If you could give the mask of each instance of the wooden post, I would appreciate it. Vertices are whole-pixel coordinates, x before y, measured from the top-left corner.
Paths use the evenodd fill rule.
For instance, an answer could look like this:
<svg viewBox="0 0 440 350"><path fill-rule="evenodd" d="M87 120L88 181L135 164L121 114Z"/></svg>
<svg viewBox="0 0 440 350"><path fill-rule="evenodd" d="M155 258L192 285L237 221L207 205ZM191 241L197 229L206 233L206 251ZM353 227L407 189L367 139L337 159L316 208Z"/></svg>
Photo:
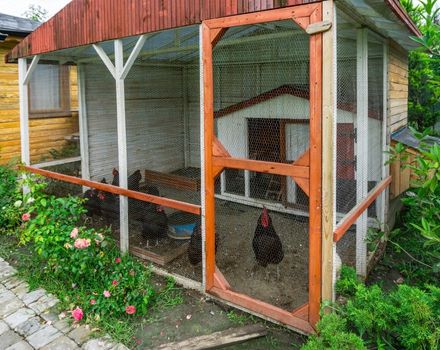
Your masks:
<svg viewBox="0 0 440 350"><path fill-rule="evenodd" d="M386 162L390 159L387 153L390 140L388 125L387 105L388 99L388 44L387 40L384 40L383 47L383 106L382 137L382 153L383 157L382 172L382 180L388 177L390 173L390 165ZM381 228L385 231L387 227L388 216L389 194L389 188L387 187L380 197L381 204L379 221L380 220L382 226Z"/></svg>
<svg viewBox="0 0 440 350"><path fill-rule="evenodd" d="M29 70L27 66L27 58L19 58L18 61L19 85L20 111L20 123L21 145L21 162L27 165L30 165L29 133L29 105L28 86L31 76L33 72L37 66L40 57L39 55L33 57Z"/></svg>
<svg viewBox="0 0 440 350"><path fill-rule="evenodd" d="M368 32L366 28L357 29L357 143L356 152L357 170L356 175L357 189L356 202L359 203L368 195L368 36ZM367 211L365 211L359 218L356 223L356 270L358 275L366 278L367 266L367 248L366 244L367 226Z"/></svg>
<svg viewBox="0 0 440 350"><path fill-rule="evenodd" d="M336 22L335 9L333 0L323 1L323 21L329 21L333 24L330 29L323 33L322 89L322 168L322 300L333 301L333 234L335 223L335 207L336 147L335 137L336 121L336 62Z"/></svg>
<svg viewBox="0 0 440 350"><path fill-rule="evenodd" d="M309 220L309 322L314 327L319 320L321 300L321 271L322 247L321 248L322 223L322 116L322 33L310 35L310 160L309 179L310 183L309 198L309 211L310 215ZM320 21L322 17L322 11L314 11L310 17L310 22L313 23Z"/></svg>
<svg viewBox="0 0 440 350"><path fill-rule="evenodd" d="M80 141L81 163L81 173L83 179L90 180L89 156L88 137L87 110L86 103L85 76L84 65L80 64L77 66L78 86L78 91L79 113L79 127ZM82 187L84 191L87 187Z"/></svg>
<svg viewBox="0 0 440 350"><path fill-rule="evenodd" d="M206 192L205 188L206 176L205 147L205 124L204 93L204 70L205 72L204 63L204 54L205 50L204 37L206 29L201 24L199 27L199 77L200 75L199 85L200 97L199 95L200 118L200 151L201 173L201 223L202 245L202 288L207 291L206 282L207 277L206 270L206 215L205 204Z"/></svg>
<svg viewBox="0 0 440 350"><path fill-rule="evenodd" d="M214 285L215 259L215 194L212 161L212 148L214 127L213 104L214 95L213 94L213 69L212 46L209 27L202 23L201 27L203 74L203 87L204 91L203 95L204 105L204 140L205 180L204 197L205 201L204 205L205 217L204 215L205 223L205 286L206 290L211 289Z"/></svg>
<svg viewBox="0 0 440 350"><path fill-rule="evenodd" d="M119 181L119 186L124 189L128 188L127 178L128 174L127 165L127 151L126 128L125 103L125 88L124 79L122 76L124 66L123 61L123 45L122 40L114 40L115 64L116 86L117 121L118 149ZM129 237L128 214L128 197L120 195L120 248L123 254L129 251Z"/></svg>
<svg viewBox="0 0 440 350"><path fill-rule="evenodd" d="M128 188L127 178L128 174L127 163L126 117L125 112L125 86L124 81L135 61L141 51L146 40L146 35L141 35L138 39L124 66L124 57L123 42L119 39L114 41L114 46L115 66L100 45L93 45L95 50L114 78L116 85L117 126L118 144L119 186L124 189ZM120 195L120 248L123 254L129 251L128 203L128 197L124 195Z"/></svg>

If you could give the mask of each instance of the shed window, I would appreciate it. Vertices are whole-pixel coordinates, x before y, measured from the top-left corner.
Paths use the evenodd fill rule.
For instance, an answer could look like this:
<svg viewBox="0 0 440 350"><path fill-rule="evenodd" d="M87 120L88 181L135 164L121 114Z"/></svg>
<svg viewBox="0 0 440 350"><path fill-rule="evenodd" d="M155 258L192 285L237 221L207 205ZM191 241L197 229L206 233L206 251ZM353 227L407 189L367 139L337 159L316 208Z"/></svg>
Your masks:
<svg viewBox="0 0 440 350"><path fill-rule="evenodd" d="M38 118L51 117L66 116L71 114L70 109L69 75L69 68L70 67L52 64L39 64L33 73L29 85L29 113L31 118Z"/></svg>

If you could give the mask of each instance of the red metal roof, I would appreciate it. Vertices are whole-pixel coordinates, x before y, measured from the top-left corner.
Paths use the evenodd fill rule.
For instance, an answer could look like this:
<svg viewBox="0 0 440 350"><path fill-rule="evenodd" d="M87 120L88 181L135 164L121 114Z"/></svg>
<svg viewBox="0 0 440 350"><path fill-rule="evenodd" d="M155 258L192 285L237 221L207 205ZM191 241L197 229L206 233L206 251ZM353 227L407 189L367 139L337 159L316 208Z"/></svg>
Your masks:
<svg viewBox="0 0 440 350"><path fill-rule="evenodd" d="M12 62L19 58L90 44L113 39L131 36L199 23L204 20L264 10L313 2L309 0L73 0L59 12L18 44L6 57L6 62ZM397 0L384 0L415 35L419 34L418 30L400 6Z"/></svg>

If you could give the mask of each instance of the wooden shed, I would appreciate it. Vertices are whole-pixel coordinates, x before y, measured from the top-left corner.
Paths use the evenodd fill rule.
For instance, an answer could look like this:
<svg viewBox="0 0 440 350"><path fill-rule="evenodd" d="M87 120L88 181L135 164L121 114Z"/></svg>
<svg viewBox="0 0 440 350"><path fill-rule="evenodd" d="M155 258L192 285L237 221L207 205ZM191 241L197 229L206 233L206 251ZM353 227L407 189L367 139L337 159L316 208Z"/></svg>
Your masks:
<svg viewBox="0 0 440 350"><path fill-rule="evenodd" d="M18 62L20 74L22 157L28 171L45 175L58 183L69 182L81 194L82 186L99 189L101 201L96 214L112 224L113 232L120 241L121 249L152 261L156 272L168 274L230 304L305 333L313 333L322 300L332 300L339 261L355 266L359 275L366 276L369 253L366 242L368 230L386 224L390 171L385 164L390 132L406 124L407 74L407 52L416 45L408 36L421 34L396 0L290 1L146 0L74 0L61 11L15 47L6 57L10 63ZM77 177L37 168L31 164L29 155L27 86L36 68L51 63L78 67L81 171ZM191 243L185 242L185 230L192 232ZM42 84L52 78L40 77Z"/></svg>
<svg viewBox="0 0 440 350"><path fill-rule="evenodd" d="M8 15L0 13L0 84L1 88L0 97L0 163L6 163L12 159L20 159L20 132L18 74L17 65L5 64L5 55L24 38L37 28L41 23L27 19ZM39 162L44 158L50 158L49 150L59 150L66 145L66 137L78 131L77 95L76 82L76 70L74 66L69 73L71 94L63 111L45 109L44 111L40 110L35 106L31 108L29 128L30 132L30 143L32 147L31 159L35 162ZM39 88L35 85L34 90ZM49 132L51 136L48 141Z"/></svg>

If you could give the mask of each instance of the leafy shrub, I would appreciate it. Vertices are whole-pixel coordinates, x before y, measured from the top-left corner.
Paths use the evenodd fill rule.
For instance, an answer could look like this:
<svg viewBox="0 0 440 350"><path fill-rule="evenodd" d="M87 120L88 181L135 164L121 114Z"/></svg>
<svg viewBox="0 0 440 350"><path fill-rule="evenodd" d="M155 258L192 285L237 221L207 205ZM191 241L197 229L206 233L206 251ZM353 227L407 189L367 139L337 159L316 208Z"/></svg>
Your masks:
<svg viewBox="0 0 440 350"><path fill-rule="evenodd" d="M39 176L27 175L23 180L19 180L20 174L16 171L1 168L0 176L11 176L0 189L4 196L13 198L5 204L16 217L14 225L20 229L15 231L21 244L28 244L35 253L31 258L30 279L44 284L48 290L57 294L65 307L75 311L71 315L79 321L84 317L89 321L94 321L138 315L146 315L154 304L167 306L182 302L173 280L168 280L167 285L161 292L154 289L151 282L151 271L142 264L128 255L121 256L107 229L98 231L81 225L84 212L83 199L74 196L56 197L46 193L47 183ZM28 190L25 194L21 193L21 186L25 186ZM3 210L0 217L4 222L7 218ZM13 201L21 197L19 205Z"/></svg>
<svg viewBox="0 0 440 350"><path fill-rule="evenodd" d="M317 325L317 331L318 335L312 335L307 344L302 347L301 350L321 350L325 349L334 350L367 350L361 338L355 334L348 331L347 328L347 321L339 315L334 313L324 315Z"/></svg>
<svg viewBox="0 0 440 350"><path fill-rule="evenodd" d="M0 167L0 218L0 233L8 233L15 232L16 228L22 223L21 216L23 212L22 205L23 203L20 192L18 188L18 174L11 163L11 165Z"/></svg>

